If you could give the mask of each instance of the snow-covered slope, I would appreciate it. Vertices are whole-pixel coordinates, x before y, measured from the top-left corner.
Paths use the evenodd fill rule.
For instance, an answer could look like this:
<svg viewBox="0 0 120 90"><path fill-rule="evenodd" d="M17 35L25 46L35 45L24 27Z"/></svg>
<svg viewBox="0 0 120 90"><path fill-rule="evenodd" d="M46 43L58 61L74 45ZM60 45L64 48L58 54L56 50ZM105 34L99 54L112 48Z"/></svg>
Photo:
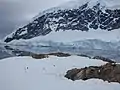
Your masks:
<svg viewBox="0 0 120 90"><path fill-rule="evenodd" d="M20 45L21 44L25 42L29 42L27 43L31 42L36 43L34 42L39 43L41 40L41 42L44 41L48 41L57 42L61 43L59 42L65 43L77 41L82 40L92 39L96 39L108 42L115 42L120 40L120 35L119 37L120 33L120 29L117 29L112 31L107 32L109 31L96 30L92 30L89 32L76 31L78 30L74 31L71 30L70 32L69 30L67 31L52 32L49 34L48 35L35 37L31 39L23 39L11 41L9 44L14 44L16 43L17 45L18 41Z"/></svg>
<svg viewBox="0 0 120 90"><path fill-rule="evenodd" d="M76 41L80 40L84 38L84 39L88 38L89 39L93 38L100 39L106 39L110 41L111 40L119 40L120 22L120 9L119 5L120 5L119 0L78 0L76 1L74 0L57 7L42 12L37 16L28 24L14 31L13 33L6 37L4 41L7 42L11 42L11 41L23 39L24 40L33 38L37 37L37 39L42 40L62 42L71 41ZM112 37L111 35L112 33Z"/></svg>
<svg viewBox="0 0 120 90"><path fill-rule="evenodd" d="M113 48L120 45L119 44L120 36L119 37L120 33L120 31L118 28L117 30L109 31L111 32L105 31L100 31L102 30L97 31L95 30L91 30L91 32L74 31L65 31L53 32L45 36L41 36L35 37L31 39L26 39L14 40L8 43L8 44L13 45L32 46L55 46L53 47L58 46L67 46L82 47L82 46L81 42L85 43L86 41L86 46L88 41L90 41L88 42L92 41L91 43L92 45L92 42L96 42L96 44L98 43L101 47L101 48L105 46L102 44L105 43L106 43L106 46L109 46L108 42L114 43L117 45L115 46L113 46ZM93 46L91 45L93 48L94 46L93 44ZM95 48L98 49L99 49L99 48ZM103 43L101 43L102 41ZM84 45L83 47L85 47Z"/></svg>
<svg viewBox="0 0 120 90"><path fill-rule="evenodd" d="M27 40L22 39L20 40L16 40L12 41L7 44L8 45L12 46L14 48L13 46L17 46L17 49L21 49L18 47L20 46L37 47L35 46L40 47L51 47L58 48L56 47L63 48L74 48L72 47L77 48L82 48L87 50L87 49L91 50L93 49L110 50L114 50L119 51L120 49L119 32L119 30L114 30L109 32L105 31L96 31L94 30L92 31L88 33L89 32L75 31L69 31L61 32L63 31L57 32L55 34L55 32L48 34L49 35L38 37L40 36L30 39L25 39Z"/></svg>
<svg viewBox="0 0 120 90"><path fill-rule="evenodd" d="M79 80L81 81L74 81L74 82L65 78L64 75L65 75L67 70L74 68L82 68L86 66L93 66L93 65L97 66L105 64L105 62L97 60L90 59L82 57L76 56L65 57L59 58L61 57L50 56L49 58L38 60L38 59L36 60L30 57L15 57L1 60L0 63L0 90L81 90L79 89L88 90L120 90L120 84L116 83L111 83L105 82L101 80L97 79L93 79L85 81Z"/></svg>

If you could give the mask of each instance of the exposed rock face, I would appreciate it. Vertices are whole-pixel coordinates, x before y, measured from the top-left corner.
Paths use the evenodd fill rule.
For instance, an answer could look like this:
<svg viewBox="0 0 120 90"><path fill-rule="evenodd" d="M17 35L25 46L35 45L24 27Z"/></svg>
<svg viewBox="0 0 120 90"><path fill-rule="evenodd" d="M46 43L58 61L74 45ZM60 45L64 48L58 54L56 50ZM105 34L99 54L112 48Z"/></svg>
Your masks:
<svg viewBox="0 0 120 90"><path fill-rule="evenodd" d="M84 54L79 54L76 56L87 57L89 58L92 59L90 58L100 60L110 63L114 63L116 62L111 59L101 56L96 56L92 57Z"/></svg>
<svg viewBox="0 0 120 90"><path fill-rule="evenodd" d="M70 70L68 70L66 75L65 76L65 77L74 81L75 80L80 80L78 79L87 80L93 78L101 79L105 81L112 82L116 82L120 83L120 64L110 63L108 63L102 66L96 67L98 66L93 66L87 67L80 69L75 69L77 68Z"/></svg>
<svg viewBox="0 0 120 90"><path fill-rule="evenodd" d="M76 69L68 70L66 75L64 76L67 78L73 80L75 80L75 76L82 70L80 69L74 68Z"/></svg>
<svg viewBox="0 0 120 90"><path fill-rule="evenodd" d="M91 7L89 7L89 2L86 2L86 4L84 4L78 7L79 8L67 9L60 9L54 10L50 12L46 13L44 13L37 18L32 22L23 27L20 28L14 32L11 36L6 38L5 41L5 42L9 42L13 40L26 39L30 39L34 37L40 36L44 36L48 34L53 31L58 32L56 31L64 30L62 31L69 30L73 30L90 31L88 30L93 29L97 30L98 29L110 31L116 29L120 28L120 9L111 10L106 8L99 3L99 2L94 5Z"/></svg>
<svg viewBox="0 0 120 90"><path fill-rule="evenodd" d="M106 62L113 63L115 63L115 61L111 60L111 59L100 56L94 56L93 59L98 59L102 60Z"/></svg>
<svg viewBox="0 0 120 90"><path fill-rule="evenodd" d="M91 56L90 56L83 54L79 54L76 56L87 57L91 59Z"/></svg>
<svg viewBox="0 0 120 90"><path fill-rule="evenodd" d="M58 53L54 53L44 54L35 54L31 55L33 58L38 59L48 58L50 54L51 55L59 57L65 57L72 56L70 54L66 53L56 52Z"/></svg>
<svg viewBox="0 0 120 90"><path fill-rule="evenodd" d="M34 54L33 53L32 58L39 59L48 58L50 56L43 54Z"/></svg>
<svg viewBox="0 0 120 90"><path fill-rule="evenodd" d="M66 57L71 56L71 55L67 53L58 52L56 53L51 53L47 55L52 55L60 57Z"/></svg>

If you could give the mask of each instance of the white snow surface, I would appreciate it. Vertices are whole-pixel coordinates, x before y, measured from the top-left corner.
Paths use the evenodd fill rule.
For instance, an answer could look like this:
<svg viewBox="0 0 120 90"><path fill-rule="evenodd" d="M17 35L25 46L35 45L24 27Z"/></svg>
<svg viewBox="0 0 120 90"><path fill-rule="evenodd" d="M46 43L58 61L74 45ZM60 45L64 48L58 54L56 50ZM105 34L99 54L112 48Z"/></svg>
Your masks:
<svg viewBox="0 0 120 90"><path fill-rule="evenodd" d="M51 56L48 58L38 60L40 59L37 59L37 60L30 57L15 57L4 59L0 61L0 90L82 90L120 90L120 84L116 83L111 83L105 82L102 80L96 79L92 79L85 81L80 80L76 81L73 81L69 80L66 78L64 76L67 70L74 68L82 68L86 66L93 66L93 65L97 66L105 64L105 62L97 60L90 59L83 57L75 56L65 57L61 57ZM27 68L28 66L28 70Z"/></svg>
<svg viewBox="0 0 120 90"><path fill-rule="evenodd" d="M63 31L61 30L57 32L52 31L52 32L44 36L41 36L35 37L31 39L25 39L27 40L22 39L18 40L14 40L8 43L8 44L17 45L31 45L36 46L43 45L48 46L46 45L50 44L51 41L56 43L60 43L69 44L73 42L78 41L90 39L93 40L91 39L96 39L101 40L107 42L116 42L120 41L120 29L117 29L112 31L98 30L91 30L87 32L86 31L70 30Z"/></svg>

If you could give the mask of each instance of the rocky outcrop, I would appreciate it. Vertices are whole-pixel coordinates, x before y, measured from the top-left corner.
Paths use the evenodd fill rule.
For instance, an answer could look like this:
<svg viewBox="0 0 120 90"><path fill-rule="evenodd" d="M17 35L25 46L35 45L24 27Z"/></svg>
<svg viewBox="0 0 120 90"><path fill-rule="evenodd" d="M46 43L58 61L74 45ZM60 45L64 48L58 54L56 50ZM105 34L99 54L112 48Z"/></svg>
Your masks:
<svg viewBox="0 0 120 90"><path fill-rule="evenodd" d="M93 59L97 59L107 62L111 63L115 63L115 61L111 60L111 59L100 56L94 56Z"/></svg>
<svg viewBox="0 0 120 90"><path fill-rule="evenodd" d="M87 57L90 59L95 59L104 61L110 63L114 63L116 62L112 60L112 59L101 56L93 56L93 57L83 54L79 54L76 56Z"/></svg>
<svg viewBox="0 0 120 90"><path fill-rule="evenodd" d="M79 69L76 68L71 70L68 70L65 76L65 77L74 81L75 80L80 80L78 79L86 80L94 78L99 79L101 79L105 81L112 82L116 82L120 83L120 64L110 63L108 63L102 66L92 66Z"/></svg>
<svg viewBox="0 0 120 90"><path fill-rule="evenodd" d="M52 55L60 57L66 57L71 56L71 55L67 53L58 52L56 53L51 53L47 55Z"/></svg>
<svg viewBox="0 0 120 90"><path fill-rule="evenodd" d="M39 59L48 58L49 56L45 54L35 54L31 55L33 57L31 58Z"/></svg>
<svg viewBox="0 0 120 90"><path fill-rule="evenodd" d="M76 56L86 57L90 59L91 59L91 56L90 56L83 54L79 54Z"/></svg>
<svg viewBox="0 0 120 90"><path fill-rule="evenodd" d="M71 55L67 53L57 52L58 53L54 53L44 54L33 54L32 55L31 54L32 58L39 59L48 58L50 55L60 57L66 57L71 56Z"/></svg>

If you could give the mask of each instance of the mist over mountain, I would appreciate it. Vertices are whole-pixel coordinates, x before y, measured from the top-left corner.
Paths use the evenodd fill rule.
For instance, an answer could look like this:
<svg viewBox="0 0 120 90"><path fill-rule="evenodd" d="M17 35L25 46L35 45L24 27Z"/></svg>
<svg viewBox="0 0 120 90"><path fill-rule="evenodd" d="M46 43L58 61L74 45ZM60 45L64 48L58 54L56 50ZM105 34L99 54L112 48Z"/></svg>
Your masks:
<svg viewBox="0 0 120 90"><path fill-rule="evenodd" d="M0 35L0 39L2 39L7 35L11 33L13 31L17 29L17 28L22 26L26 24L31 19L40 12L49 8L57 6L62 3L67 2L65 1L70 1L68 0L0 0L0 33L1 31ZM46 3L47 2L49 3Z"/></svg>

